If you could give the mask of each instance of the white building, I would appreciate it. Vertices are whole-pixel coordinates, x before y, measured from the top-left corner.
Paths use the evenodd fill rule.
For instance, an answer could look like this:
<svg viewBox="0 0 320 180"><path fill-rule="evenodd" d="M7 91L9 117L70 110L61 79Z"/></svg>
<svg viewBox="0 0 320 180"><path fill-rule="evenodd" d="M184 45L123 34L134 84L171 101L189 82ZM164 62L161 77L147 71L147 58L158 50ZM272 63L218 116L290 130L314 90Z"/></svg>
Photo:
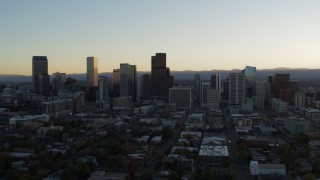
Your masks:
<svg viewBox="0 0 320 180"><path fill-rule="evenodd" d="M284 164L259 164L258 161L251 161L250 164L250 169L251 175L257 176L262 175L270 175L285 176L286 174L286 169Z"/></svg>
<svg viewBox="0 0 320 180"><path fill-rule="evenodd" d="M218 91L214 89L208 89L207 92L207 107L212 108L219 108L220 104L220 91Z"/></svg>
<svg viewBox="0 0 320 180"><path fill-rule="evenodd" d="M154 111L154 106L152 105L148 105L150 106L144 106L137 108L134 109L134 114L138 114L147 115Z"/></svg>
<svg viewBox="0 0 320 180"><path fill-rule="evenodd" d="M151 143L155 144L159 144L161 142L162 138L161 136L155 136L151 139Z"/></svg>
<svg viewBox="0 0 320 180"><path fill-rule="evenodd" d="M306 109L302 110L304 111L304 117L307 119L315 121L320 121L320 110L316 109Z"/></svg>
<svg viewBox="0 0 320 180"><path fill-rule="evenodd" d="M25 116L21 116L13 117L9 119L9 125L15 125L22 126L26 124L30 124L36 122L49 122L50 118L50 116L48 115L29 115Z"/></svg>
<svg viewBox="0 0 320 180"><path fill-rule="evenodd" d="M305 92L301 91L294 94L295 97L294 102L295 109L296 108L305 108L306 99L305 94Z"/></svg>

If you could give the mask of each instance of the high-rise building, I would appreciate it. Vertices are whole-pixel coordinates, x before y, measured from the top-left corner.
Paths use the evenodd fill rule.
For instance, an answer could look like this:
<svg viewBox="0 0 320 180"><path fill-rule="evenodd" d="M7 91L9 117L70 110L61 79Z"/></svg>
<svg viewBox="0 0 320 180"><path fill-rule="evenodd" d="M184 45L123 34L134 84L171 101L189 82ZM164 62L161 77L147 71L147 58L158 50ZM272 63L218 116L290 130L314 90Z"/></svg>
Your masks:
<svg viewBox="0 0 320 180"><path fill-rule="evenodd" d="M260 81L256 81L255 96L259 96L264 97L266 96L266 81L262 80L258 80Z"/></svg>
<svg viewBox="0 0 320 180"><path fill-rule="evenodd" d="M121 64L120 65L120 95L121 97L125 97L130 96L134 102L135 100L136 102L137 92L137 83L136 66L134 65L132 65L125 63Z"/></svg>
<svg viewBox="0 0 320 180"><path fill-rule="evenodd" d="M194 79L195 83L195 93L199 99L200 95L201 91L200 92L201 88L201 78L200 74L196 73L195 76L195 81Z"/></svg>
<svg viewBox="0 0 320 180"><path fill-rule="evenodd" d="M175 88L170 88L169 91L169 104L176 104L177 109L178 108L185 109L190 109L192 104L191 92L191 88L183 88L177 87Z"/></svg>
<svg viewBox="0 0 320 180"><path fill-rule="evenodd" d="M39 94L48 95L48 94L50 90L49 80L48 69L48 61L46 56L33 56L32 61L32 79L33 91L35 94Z"/></svg>
<svg viewBox="0 0 320 180"><path fill-rule="evenodd" d="M97 87L98 85L98 58L96 57L87 57L87 86L90 87Z"/></svg>
<svg viewBox="0 0 320 180"><path fill-rule="evenodd" d="M244 70L243 71L243 72L245 76L245 77L246 97L250 97L254 96L255 91L254 87L255 89L256 75L256 67L248 66L246 66Z"/></svg>
<svg viewBox="0 0 320 180"><path fill-rule="evenodd" d="M241 104L242 101L245 97L245 75L241 73L230 73L229 76L229 104Z"/></svg>
<svg viewBox="0 0 320 180"><path fill-rule="evenodd" d="M281 99L280 96L280 91L283 90L288 89L290 78L290 74L275 74L274 79L274 85L273 89L275 98L277 98Z"/></svg>
<svg viewBox="0 0 320 180"><path fill-rule="evenodd" d="M216 91L221 92L221 87L220 74L213 74L211 75L210 88Z"/></svg>
<svg viewBox="0 0 320 180"><path fill-rule="evenodd" d="M101 108L108 108L110 103L110 99L108 83L108 77L104 76L99 76L98 83L97 100L97 104L99 104Z"/></svg>
<svg viewBox="0 0 320 180"><path fill-rule="evenodd" d="M56 93L60 90L64 89L64 88L66 81L66 73L65 73L55 72L57 73L53 73L52 83L53 91L57 92Z"/></svg>
<svg viewBox="0 0 320 180"><path fill-rule="evenodd" d="M156 53L156 55L151 57L151 77L152 83L151 96L168 96L169 90L174 84L173 77L170 76L170 69L166 67L166 53Z"/></svg>
<svg viewBox="0 0 320 180"><path fill-rule="evenodd" d="M295 99L294 104L296 108L305 108L306 100L305 92L301 91L296 93L295 94Z"/></svg>
<svg viewBox="0 0 320 180"><path fill-rule="evenodd" d="M151 75L149 74L143 74L145 75L141 76L139 82L140 80L140 95L142 99L149 99L150 95L151 81Z"/></svg>
<svg viewBox="0 0 320 180"><path fill-rule="evenodd" d="M211 88L207 90L207 107L213 108L217 108L220 107L220 93L222 92L215 90L217 89L213 89Z"/></svg>
<svg viewBox="0 0 320 180"><path fill-rule="evenodd" d="M229 79L228 78L224 81L223 82L223 86L222 99L224 100L228 100L229 98Z"/></svg>
<svg viewBox="0 0 320 180"><path fill-rule="evenodd" d="M207 99L208 91L210 88L210 83L206 82L202 82L201 87L201 104L202 106L206 106L207 104Z"/></svg>
<svg viewBox="0 0 320 180"><path fill-rule="evenodd" d="M274 76L268 76L267 79L265 86L266 88L265 93L266 99L271 99L275 97L274 94Z"/></svg>
<svg viewBox="0 0 320 180"><path fill-rule="evenodd" d="M120 69L113 69L112 81L113 87L113 97L119 97L120 95Z"/></svg>

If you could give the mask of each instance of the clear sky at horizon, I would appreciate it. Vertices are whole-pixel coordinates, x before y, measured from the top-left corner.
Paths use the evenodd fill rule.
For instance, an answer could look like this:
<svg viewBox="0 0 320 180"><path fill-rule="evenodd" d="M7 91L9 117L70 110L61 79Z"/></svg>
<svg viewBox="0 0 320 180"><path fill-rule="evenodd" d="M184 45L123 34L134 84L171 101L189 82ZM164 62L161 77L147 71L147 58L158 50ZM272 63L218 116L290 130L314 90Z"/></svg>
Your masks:
<svg viewBox="0 0 320 180"><path fill-rule="evenodd" d="M119 63L128 63L137 65L137 71L151 71L151 56L158 52L167 52L167 65L172 70L240 69L247 65L255 66L259 69L280 67L299 68L320 68L320 0L314 0L269 0L265 1L247 0L228 0L224 1L212 0L195 1L191 0L164 0L160 1L144 0L127 1L109 0L79 0L75 1L55 0L51 1L31 0L2 0L0 6L0 74L31 74L31 60L33 55L41 55L48 56L50 74L57 71L69 73L84 73L86 69L86 56L96 56L99 60L99 72L109 72L119 67Z"/></svg>

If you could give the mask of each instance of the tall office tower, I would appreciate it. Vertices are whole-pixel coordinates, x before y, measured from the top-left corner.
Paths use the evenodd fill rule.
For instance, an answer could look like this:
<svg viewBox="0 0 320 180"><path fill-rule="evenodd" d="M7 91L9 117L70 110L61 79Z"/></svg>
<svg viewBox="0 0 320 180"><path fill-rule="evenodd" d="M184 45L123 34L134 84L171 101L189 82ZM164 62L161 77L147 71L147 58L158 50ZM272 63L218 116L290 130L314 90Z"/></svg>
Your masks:
<svg viewBox="0 0 320 180"><path fill-rule="evenodd" d="M112 81L113 87L113 97L119 97L120 95L120 69L113 69Z"/></svg>
<svg viewBox="0 0 320 180"><path fill-rule="evenodd" d="M136 66L125 63L121 64L120 65L120 95L121 97L125 97L130 96L134 102L135 100L136 102L136 98L137 92L136 94L137 88L137 83L136 70Z"/></svg>
<svg viewBox="0 0 320 180"><path fill-rule="evenodd" d="M274 85L273 89L275 98L280 98L280 92L286 89L288 89L289 85L290 78L290 74L275 74L274 79Z"/></svg>
<svg viewBox="0 0 320 180"><path fill-rule="evenodd" d="M195 76L195 81L194 79L195 83L195 93L199 99L200 96L201 84L201 79L200 74L196 73Z"/></svg>
<svg viewBox="0 0 320 180"><path fill-rule="evenodd" d="M48 95L50 89L49 84L48 65L48 61L46 56L33 56L32 61L32 81L33 91L35 94L39 94Z"/></svg>
<svg viewBox="0 0 320 180"><path fill-rule="evenodd" d="M201 104L202 106L206 106L207 104L207 93L210 88L210 83L206 82L203 82L201 85Z"/></svg>
<svg viewBox="0 0 320 180"><path fill-rule="evenodd" d="M254 96L255 90L254 91L256 79L256 67L246 66L244 70L243 71L244 75L245 73L245 77L246 97L250 97Z"/></svg>
<svg viewBox="0 0 320 180"><path fill-rule="evenodd" d="M53 91L57 93L59 90L64 89L66 81L66 73L65 73L55 72L57 73L53 73L52 83Z"/></svg>
<svg viewBox="0 0 320 180"><path fill-rule="evenodd" d="M304 91L300 91L296 93L295 92L295 97L294 104L295 108L305 108L306 100L306 96Z"/></svg>
<svg viewBox="0 0 320 180"><path fill-rule="evenodd" d="M145 100L145 99L149 99L150 95L151 81L151 75L149 74L143 74L145 75L141 76L139 82L140 80L140 97Z"/></svg>
<svg viewBox="0 0 320 180"><path fill-rule="evenodd" d="M294 105L295 93L298 92L299 88L299 81L295 81L291 80L292 81L289 81L287 89L280 89L279 98L280 99L287 102L291 105Z"/></svg>
<svg viewBox="0 0 320 180"><path fill-rule="evenodd" d="M266 81L264 80L258 80L260 81L256 81L255 96L265 97L266 95Z"/></svg>
<svg viewBox="0 0 320 180"><path fill-rule="evenodd" d="M267 79L265 86L266 87L265 94L266 99L270 99L274 98L274 76L268 76Z"/></svg>
<svg viewBox="0 0 320 180"><path fill-rule="evenodd" d="M110 103L109 89L108 84L108 77L104 76L99 76L98 80L98 84L97 99L97 104L99 104L101 108L108 108Z"/></svg>
<svg viewBox="0 0 320 180"><path fill-rule="evenodd" d="M151 96L168 96L169 90L173 85L173 77L170 76L170 69L166 67L166 53L156 53L156 55L151 57L151 79L152 83L151 92Z"/></svg>
<svg viewBox="0 0 320 180"><path fill-rule="evenodd" d="M96 57L87 57L87 86L90 87L97 87L98 85L98 58Z"/></svg>
<svg viewBox="0 0 320 180"><path fill-rule="evenodd" d="M178 87L174 88L170 88L169 91L169 104L176 104L176 107L180 109L190 109L192 104L191 92L191 88L181 88Z"/></svg>
<svg viewBox="0 0 320 180"><path fill-rule="evenodd" d="M216 108L220 107L220 94L221 92L214 89L211 89L211 88L207 90L207 107L212 108Z"/></svg>
<svg viewBox="0 0 320 180"><path fill-rule="evenodd" d="M228 100L229 98L229 78L226 78L225 82L224 80L223 83L223 88L222 99L224 100Z"/></svg>
<svg viewBox="0 0 320 180"><path fill-rule="evenodd" d="M245 75L241 73L230 73L229 76L229 104L241 104L242 100L244 100L245 96Z"/></svg>
<svg viewBox="0 0 320 180"><path fill-rule="evenodd" d="M221 91L221 87L220 74L213 74L211 75L210 88L212 89L220 92Z"/></svg>

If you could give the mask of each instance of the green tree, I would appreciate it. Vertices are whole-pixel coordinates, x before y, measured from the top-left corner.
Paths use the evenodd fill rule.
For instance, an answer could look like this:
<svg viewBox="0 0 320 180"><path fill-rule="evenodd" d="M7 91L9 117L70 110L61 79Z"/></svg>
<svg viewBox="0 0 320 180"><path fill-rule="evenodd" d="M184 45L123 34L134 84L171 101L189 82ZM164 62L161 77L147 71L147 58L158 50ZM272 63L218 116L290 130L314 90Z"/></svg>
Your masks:
<svg viewBox="0 0 320 180"><path fill-rule="evenodd" d="M208 168L204 169L199 169L193 173L192 177L194 178L192 179L201 180L207 180L211 179L210 180L214 179L214 175L213 171L212 171Z"/></svg>
<svg viewBox="0 0 320 180"><path fill-rule="evenodd" d="M316 179L315 175L314 175L310 173L306 174L305 174L302 179L305 180L315 180Z"/></svg>
<svg viewBox="0 0 320 180"><path fill-rule="evenodd" d="M67 169L63 171L61 175L61 179L64 180L66 180L75 179L75 178L71 172Z"/></svg>
<svg viewBox="0 0 320 180"><path fill-rule="evenodd" d="M141 174L141 179L144 180L153 180L153 176L151 172L143 172L145 173Z"/></svg>
<svg viewBox="0 0 320 180"><path fill-rule="evenodd" d="M281 162L285 163L287 165L292 165L293 160L292 153L292 146L291 148L290 144L286 143L281 143L277 150L277 152L280 156L280 158Z"/></svg>
<svg viewBox="0 0 320 180"><path fill-rule="evenodd" d="M162 127L162 135L163 139L167 140L168 139L172 137L173 133L172 129L168 127L164 127L163 129Z"/></svg>
<svg viewBox="0 0 320 180"><path fill-rule="evenodd" d="M1 153L0 156L0 169L9 169L11 167L11 163L14 159L11 155L11 154L4 152L6 153Z"/></svg>
<svg viewBox="0 0 320 180"><path fill-rule="evenodd" d="M51 170L44 168L40 168L42 169L38 169L36 175L37 179L42 179L49 175L50 171Z"/></svg>
<svg viewBox="0 0 320 180"><path fill-rule="evenodd" d="M107 162L107 166L110 168L117 168L121 166L122 164L121 157L117 156L110 155L109 157L108 155Z"/></svg>

